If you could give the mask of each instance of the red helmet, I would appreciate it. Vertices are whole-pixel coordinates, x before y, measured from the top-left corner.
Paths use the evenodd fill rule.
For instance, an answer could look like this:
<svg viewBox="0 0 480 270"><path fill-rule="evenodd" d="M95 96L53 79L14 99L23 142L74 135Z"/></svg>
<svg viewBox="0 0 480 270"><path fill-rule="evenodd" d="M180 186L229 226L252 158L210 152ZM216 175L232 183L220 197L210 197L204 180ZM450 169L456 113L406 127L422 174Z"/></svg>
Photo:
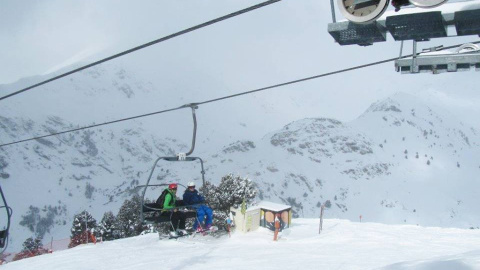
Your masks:
<svg viewBox="0 0 480 270"><path fill-rule="evenodd" d="M171 189L177 189L177 184L175 183L171 183L173 184L169 184L168 188Z"/></svg>

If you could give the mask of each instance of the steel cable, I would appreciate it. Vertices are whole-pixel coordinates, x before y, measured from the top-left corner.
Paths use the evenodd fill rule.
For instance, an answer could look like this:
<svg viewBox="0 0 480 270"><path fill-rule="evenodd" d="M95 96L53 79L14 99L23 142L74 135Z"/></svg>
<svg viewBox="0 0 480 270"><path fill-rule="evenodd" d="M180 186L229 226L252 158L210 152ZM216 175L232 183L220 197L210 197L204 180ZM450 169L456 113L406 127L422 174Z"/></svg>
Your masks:
<svg viewBox="0 0 480 270"><path fill-rule="evenodd" d="M295 80L274 85L243 92L200 102L192 103L173 108L150 113L135 116L97 124L64 131L31 138L12 142L0 145L0 148L6 146L39 139L63 134L97 127L145 117L192 107L193 106L201 105L215 102L228 99L263 91L288 85L294 84L319 78L333 75L364 68L386 63L404 58L412 57L414 55L412 54L400 57L396 57L383 60L361 65L313 76ZM440 50L450 49L461 46L464 43L440 48ZM479 44L479 41L469 43L475 44ZM417 54L417 55L422 54L422 52Z"/></svg>
<svg viewBox="0 0 480 270"><path fill-rule="evenodd" d="M72 74L83 70L100 64L122 56L153 45L173 38L205 27L237 16L257 9L280 1L282 0L270 0L226 15L203 23L180 31L158 39L133 48L103 59L70 71L41 82L22 89L14 92L10 94L0 97L0 101L19 94L37 87L54 81Z"/></svg>

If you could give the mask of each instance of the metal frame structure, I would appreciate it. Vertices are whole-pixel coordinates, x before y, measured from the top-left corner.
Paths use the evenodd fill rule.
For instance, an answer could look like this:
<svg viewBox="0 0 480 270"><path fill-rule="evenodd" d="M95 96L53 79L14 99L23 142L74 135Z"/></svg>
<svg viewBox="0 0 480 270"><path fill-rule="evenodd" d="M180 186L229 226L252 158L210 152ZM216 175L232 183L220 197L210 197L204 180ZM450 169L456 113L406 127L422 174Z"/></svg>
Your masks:
<svg viewBox="0 0 480 270"><path fill-rule="evenodd" d="M328 31L339 45L353 45L368 46L374 43L387 41L387 32L397 41L402 41L399 59L395 61L395 69L403 74L430 73L437 74L447 72L467 71L474 67L476 71L480 71L480 49L474 49L468 52L434 53L443 48L429 48L429 54L417 53L417 42L428 41L433 38L442 38L455 36L480 35L480 7L475 7L471 9L461 10L454 12L443 12L438 10L414 13L404 12L405 14L387 16L383 19L367 23L356 23L348 17L349 21L336 22L334 5L334 1L330 0L333 23L328 24ZM447 1L439 0L431 0L413 1L409 2L419 7L431 7L440 5ZM413 53L411 58L402 57L403 41L413 40ZM455 34L449 34L448 27L456 28ZM360 0L357 4L363 4Z"/></svg>
<svg viewBox="0 0 480 270"><path fill-rule="evenodd" d="M7 228L3 230L0 231L0 248L2 248L2 251L1 249L0 254L4 252L8 244L8 240L10 225L11 220L12 210L8 205L6 200L2 189L0 185L0 195L2 199L4 206L0 207L1 208L5 208L7 215Z"/></svg>
<svg viewBox="0 0 480 270"><path fill-rule="evenodd" d="M395 40L407 40L426 41L432 38L448 37L447 27L454 26L456 31L456 36L476 35L480 35L480 9L473 9L450 12L432 11L390 16L367 24L360 24L349 21L333 22L328 25L328 31L335 41L341 45L355 45L365 46L372 45L373 43L386 41L386 35L388 31ZM332 9L332 17L334 17L333 1L331 1Z"/></svg>
<svg viewBox="0 0 480 270"><path fill-rule="evenodd" d="M421 73L428 73L437 74L447 72L468 71L474 67L476 71L480 71L480 46L472 44L465 44L459 47L456 51L449 53L445 53L439 54L434 52L440 48L433 48L429 49L429 54L419 55L417 53L416 41L414 41L413 52L413 57L401 59L401 54L399 59L395 61L395 68L397 72L401 72L402 74Z"/></svg>

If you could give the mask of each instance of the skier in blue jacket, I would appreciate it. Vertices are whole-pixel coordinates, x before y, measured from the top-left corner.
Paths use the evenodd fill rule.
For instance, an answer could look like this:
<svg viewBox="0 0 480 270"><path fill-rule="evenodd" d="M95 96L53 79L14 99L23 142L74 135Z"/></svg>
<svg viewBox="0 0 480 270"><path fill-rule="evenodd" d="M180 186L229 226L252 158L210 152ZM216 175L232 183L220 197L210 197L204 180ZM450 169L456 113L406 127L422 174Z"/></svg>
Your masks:
<svg viewBox="0 0 480 270"><path fill-rule="evenodd" d="M183 201L185 205L193 205L197 212L197 219L194 224L193 227L194 230L199 230L203 229L208 230L211 228L213 219L213 210L209 207L203 204L205 201L204 197L199 194L195 187L195 182L189 182L186 190L183 195ZM205 225L206 226L202 228L201 224L203 223L205 217L206 216ZM198 226L200 222L200 227Z"/></svg>

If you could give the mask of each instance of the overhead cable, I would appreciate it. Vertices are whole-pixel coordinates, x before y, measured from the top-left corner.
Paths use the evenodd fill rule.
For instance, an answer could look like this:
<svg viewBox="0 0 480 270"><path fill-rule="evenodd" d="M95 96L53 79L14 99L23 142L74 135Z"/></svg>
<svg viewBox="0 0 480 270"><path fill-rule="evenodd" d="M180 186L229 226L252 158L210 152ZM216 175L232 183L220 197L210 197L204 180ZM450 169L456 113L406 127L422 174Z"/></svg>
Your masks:
<svg viewBox="0 0 480 270"><path fill-rule="evenodd" d="M50 82L54 81L72 74L97 65L136 51L153 45L185 34L208 26L240 15L263 7L280 1L282 0L269 0L253 6L240 10L218 18L205 22L169 35L122 52L103 59L59 75L41 82L22 89L14 92L10 94L0 97L0 101L5 99L19 94L32 89Z"/></svg>
<svg viewBox="0 0 480 270"><path fill-rule="evenodd" d="M11 145L34 140L42 139L48 137L55 136L67 133L83 130L116 123L150 116L192 107L192 106L196 106L233 98L254 93L268 90L298 83L319 78L351 71L373 66L382 64L404 58L412 57L414 55L412 54L400 57L396 57L361 65L339 70L308 77L291 81L243 92L218 98L208 100L200 102L192 103L169 109L159 111L116 120L102 123L59 132L36 137L12 142L0 145L0 147ZM463 44L452 45L454 46L443 47L442 50L455 48ZM473 44L479 44L480 40L476 42L469 42ZM421 52L416 55L422 54Z"/></svg>

